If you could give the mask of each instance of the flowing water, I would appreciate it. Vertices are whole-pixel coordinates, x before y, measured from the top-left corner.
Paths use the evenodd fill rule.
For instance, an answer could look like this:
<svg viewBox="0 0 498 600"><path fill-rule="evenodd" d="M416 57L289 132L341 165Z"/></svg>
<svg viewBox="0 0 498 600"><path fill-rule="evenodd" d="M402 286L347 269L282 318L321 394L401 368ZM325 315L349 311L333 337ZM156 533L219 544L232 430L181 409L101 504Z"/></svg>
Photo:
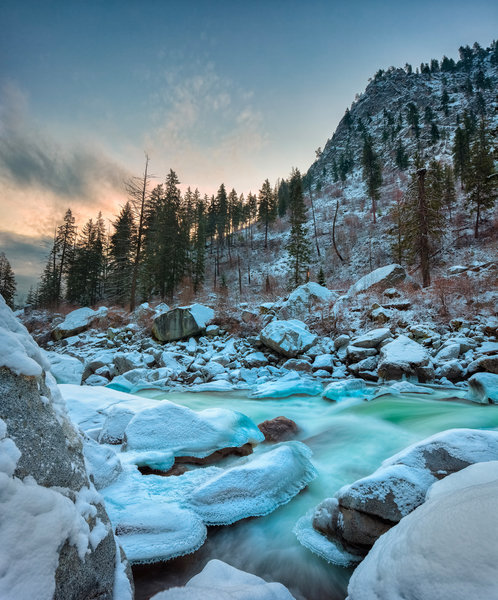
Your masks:
<svg viewBox="0 0 498 600"><path fill-rule="evenodd" d="M411 444L437 432L456 427L488 429L498 428L498 406L476 405L454 399L448 402L449 393L438 391L431 395L386 396L367 402L355 399L332 403L317 397L294 396L286 399L250 400L242 393L169 393L149 391L140 393L149 397L164 398L196 410L217 406L230 408L246 414L256 423L282 415L294 420L300 428L297 438L313 450L312 460L320 475L289 503L265 517L246 519L230 526L209 528L208 539L204 546L193 555L160 564L134 567L137 600L145 600L158 591L174 585L181 585L203 568L208 559L217 558L236 567L258 575L269 581L278 581L286 585L297 600L341 600L345 598L351 570L331 565L313 554L299 543L292 530L298 519L325 498L334 495L341 486L373 472L383 460Z"/></svg>

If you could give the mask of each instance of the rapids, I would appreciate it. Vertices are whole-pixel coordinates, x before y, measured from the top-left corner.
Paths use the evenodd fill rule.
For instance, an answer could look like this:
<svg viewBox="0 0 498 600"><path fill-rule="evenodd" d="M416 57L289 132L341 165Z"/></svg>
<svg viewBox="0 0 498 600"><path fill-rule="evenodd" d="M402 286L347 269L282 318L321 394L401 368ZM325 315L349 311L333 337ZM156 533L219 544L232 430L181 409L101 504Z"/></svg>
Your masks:
<svg viewBox="0 0 498 600"><path fill-rule="evenodd" d="M137 600L145 600L158 591L176 585L181 585L202 569L208 560L216 558L271 581L277 581L286 585L297 600L344 600L351 570L329 564L302 546L292 531L296 521L325 498L334 495L341 486L369 474L379 467L383 460L411 444L437 432L452 428L498 429L498 406L470 404L455 397L453 391L438 390L426 395L414 394L381 397L369 402L352 398L335 404L318 397L295 396L285 399L250 400L243 392L221 393L168 393L149 390L141 392L142 396L167 399L195 410L216 406L231 408L247 415L256 423L282 415L294 420L300 428L297 439L307 444L313 452L312 460L319 473L319 477L290 502L265 517L246 519L230 526L209 528L207 542L195 554L164 563L133 567ZM257 446L256 452L265 449Z"/></svg>

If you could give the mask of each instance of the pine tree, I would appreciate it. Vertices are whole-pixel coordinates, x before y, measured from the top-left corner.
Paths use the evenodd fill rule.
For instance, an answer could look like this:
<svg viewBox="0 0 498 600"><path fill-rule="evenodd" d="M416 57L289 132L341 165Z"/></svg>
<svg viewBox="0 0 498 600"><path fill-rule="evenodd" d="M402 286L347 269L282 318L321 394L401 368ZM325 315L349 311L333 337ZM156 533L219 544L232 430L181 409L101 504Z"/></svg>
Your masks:
<svg viewBox="0 0 498 600"><path fill-rule="evenodd" d="M424 288L430 285L431 255L432 246L441 238L444 227L444 220L441 210L441 197L438 193L439 185L438 181L439 173L432 165L430 170L422 167L412 174L412 180L404 196L401 207L401 213L403 221L402 238L401 242L402 247L406 247L412 259L419 258Z"/></svg>
<svg viewBox="0 0 498 600"><path fill-rule="evenodd" d="M206 221L205 200L204 202L199 198L196 204L196 228L194 238L193 280L194 293L196 293L204 282L205 276L205 257L206 235Z"/></svg>
<svg viewBox="0 0 498 600"><path fill-rule="evenodd" d="M448 211L449 216L450 220L452 216L452 209L456 201L456 193L453 172L453 170L450 165L445 165L443 172L444 179L443 188L443 203L446 207Z"/></svg>
<svg viewBox="0 0 498 600"><path fill-rule="evenodd" d="M377 202L380 198L379 189L382 183L382 173L380 160L378 155L373 148L373 142L372 137L366 133L364 137L362 158L363 174L363 179L366 181L368 193L372 203L372 207L373 223L376 223Z"/></svg>
<svg viewBox="0 0 498 600"><path fill-rule="evenodd" d="M14 299L16 292L16 285L15 276L10 264L4 252L0 252L0 295L2 295L7 305L12 309L14 308Z"/></svg>
<svg viewBox="0 0 498 600"><path fill-rule="evenodd" d="M416 105L412 102L407 105L407 119L408 123L411 127L417 141L420 135L420 123L418 109Z"/></svg>
<svg viewBox="0 0 498 600"><path fill-rule="evenodd" d="M317 282L320 285L325 287L326 285L326 281L324 272L322 267L321 265L318 273Z"/></svg>
<svg viewBox="0 0 498 600"><path fill-rule="evenodd" d="M305 224L306 222L306 209L303 196L301 176L299 170L293 169L289 183L289 191L290 201L289 205L291 230L286 248L289 255L289 262L291 269L290 284L297 287L302 281L308 279L308 266L311 254L310 245Z"/></svg>
<svg viewBox="0 0 498 600"><path fill-rule="evenodd" d="M75 224L75 219L70 208L68 208L64 216L63 224L57 228L57 239L56 239L58 258L56 301L58 304L62 298L62 287L63 277L67 276L68 266L73 258L74 248L76 237L77 228Z"/></svg>
<svg viewBox="0 0 498 600"><path fill-rule="evenodd" d="M464 188L469 168L470 151L468 135L466 134L465 130L458 126L455 132L454 142L452 150L453 156L453 167L455 175L460 178L462 190Z"/></svg>
<svg viewBox="0 0 498 600"><path fill-rule="evenodd" d="M130 296L133 268L133 251L136 241L136 228L131 204L127 202L116 219L113 224L114 232L110 238L109 258L110 258L108 282L108 296L114 301L122 305L127 304Z"/></svg>
<svg viewBox="0 0 498 600"><path fill-rule="evenodd" d="M496 178L494 175L494 164L489 139L489 135L484 120L482 120L480 126L477 137L471 148L468 175L466 181L465 190L472 206L472 211L476 213L474 231L474 235L476 239L479 237L479 227L482 211L493 207L496 199Z"/></svg>
<svg viewBox="0 0 498 600"><path fill-rule="evenodd" d="M275 221L277 207L273 191L268 179L266 179L262 187L259 191L258 201L258 216L260 221L264 224L265 230L265 240L264 247L267 248L268 232L269 225Z"/></svg>
<svg viewBox="0 0 498 600"><path fill-rule="evenodd" d="M283 218L287 212L289 201L289 188L288 183L284 178L280 183L278 189L278 217Z"/></svg>
<svg viewBox="0 0 498 600"><path fill-rule="evenodd" d="M409 160L408 155L404 146L401 139L399 139L398 144L396 150L395 162L397 166L401 170L406 170L409 165Z"/></svg>

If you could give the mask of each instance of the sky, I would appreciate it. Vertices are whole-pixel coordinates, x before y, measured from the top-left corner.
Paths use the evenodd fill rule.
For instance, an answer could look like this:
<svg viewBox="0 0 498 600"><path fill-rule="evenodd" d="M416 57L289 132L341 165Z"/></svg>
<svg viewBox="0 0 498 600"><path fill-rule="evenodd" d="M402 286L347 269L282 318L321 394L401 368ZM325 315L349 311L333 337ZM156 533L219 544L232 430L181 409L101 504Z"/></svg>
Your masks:
<svg viewBox="0 0 498 600"><path fill-rule="evenodd" d="M293 166L305 173L315 157L315 150L325 145L346 110L379 68L419 64L444 55L458 59L458 47L476 41L486 47L498 34L498 3L490 0L386 1L202 0L32 0L2 0L0 6L0 251L7 253L23 292L39 273L54 227L60 222L67 207L71 207L80 225L100 210L111 221L126 201L125 180L143 172L144 152L150 156L150 168L159 184L171 168L176 171L184 187L199 188L201 193L214 194L222 182L239 193L257 192L263 181L287 177Z"/></svg>

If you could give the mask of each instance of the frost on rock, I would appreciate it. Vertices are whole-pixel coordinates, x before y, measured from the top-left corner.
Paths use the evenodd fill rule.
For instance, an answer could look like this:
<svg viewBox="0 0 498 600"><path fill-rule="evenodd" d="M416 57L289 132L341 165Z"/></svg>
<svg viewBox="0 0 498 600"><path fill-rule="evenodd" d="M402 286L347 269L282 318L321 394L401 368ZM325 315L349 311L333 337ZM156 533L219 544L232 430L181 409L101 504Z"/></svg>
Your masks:
<svg viewBox="0 0 498 600"><path fill-rule="evenodd" d="M408 589L411 597L421 600L431 600L438 598L457 600L466 600L470 598L489 599L496 597L496 583L498 559L498 521L496 517L496 498L498 494L498 462L487 462L470 466L436 483L430 488L426 502L400 521L396 526L379 538L368 555L352 576L348 589L348 600L405 600Z"/></svg>
<svg viewBox="0 0 498 600"><path fill-rule="evenodd" d="M250 419L241 413L227 409L212 408L197 412L164 400L155 406L138 412L131 420L125 430L125 449L132 452L136 460L143 464L157 463L157 452L168 453L172 456L190 456L203 458L220 449L231 447L239 447L247 443L254 444L263 441L264 436ZM166 460L165 456L159 458L160 462Z"/></svg>
<svg viewBox="0 0 498 600"><path fill-rule="evenodd" d="M369 399L373 397L375 393L375 388L372 386L368 386L364 381L356 379L351 379L349 380L342 380L330 383L325 389L323 393L323 397L329 400L339 402L350 398Z"/></svg>
<svg viewBox="0 0 498 600"><path fill-rule="evenodd" d="M264 398L282 398L294 395L317 395L322 393L322 384L315 379L305 375L301 375L296 372L291 372L278 379L269 381L256 385L250 395L251 398L263 399Z"/></svg>
<svg viewBox="0 0 498 600"><path fill-rule="evenodd" d="M189 499L189 504L196 513L200 515L207 524L214 525L229 524L250 516L260 516L268 514L279 506L288 502L316 476L317 472L310 461L311 453L308 447L299 442L284 442L271 450L242 459L233 467L221 472L198 487Z"/></svg>
<svg viewBox="0 0 498 600"><path fill-rule="evenodd" d="M289 296L287 300L283 303L278 315L280 319L284 319L295 318L300 319L305 318L315 311L319 312L328 308L331 302L337 299L338 295L315 282L308 282L295 289Z"/></svg>
<svg viewBox="0 0 498 600"><path fill-rule="evenodd" d="M360 293L372 290L382 291L390 287L394 287L405 280L407 276L405 269L400 264L391 264L374 270L361 278L349 288L347 295L350 296Z"/></svg>
<svg viewBox="0 0 498 600"><path fill-rule="evenodd" d="M151 600L262 600L293 600L294 598L287 589L280 583L269 583L257 576L240 570L217 559L213 559L207 563L203 570L187 582L186 586L171 588L153 596Z"/></svg>
<svg viewBox="0 0 498 600"><path fill-rule="evenodd" d="M498 374L490 373L475 373L469 380L469 390L466 397L470 401L483 404L498 404Z"/></svg>
<svg viewBox="0 0 498 600"><path fill-rule="evenodd" d="M427 349L418 343L404 335L400 335L393 341L388 343L380 349L380 358L378 366L378 374L380 378L387 380L396 379L400 379L404 377L416 377L423 382L430 377L427 372L426 367L431 366L431 359Z"/></svg>
<svg viewBox="0 0 498 600"><path fill-rule="evenodd" d="M56 326L52 332L52 337L56 340L58 340L72 336L82 332L90 326L95 319L105 316L107 313L107 308L103 307L95 311L87 307L82 307L84 308L77 309L68 314L63 322Z"/></svg>
<svg viewBox="0 0 498 600"><path fill-rule="evenodd" d="M310 347L316 343L318 337L314 334L310 333L306 326L302 321L296 320L290 320L282 321L276 320L271 322L261 331L260 336L261 341L268 347L285 356L292 358L307 351Z"/></svg>

